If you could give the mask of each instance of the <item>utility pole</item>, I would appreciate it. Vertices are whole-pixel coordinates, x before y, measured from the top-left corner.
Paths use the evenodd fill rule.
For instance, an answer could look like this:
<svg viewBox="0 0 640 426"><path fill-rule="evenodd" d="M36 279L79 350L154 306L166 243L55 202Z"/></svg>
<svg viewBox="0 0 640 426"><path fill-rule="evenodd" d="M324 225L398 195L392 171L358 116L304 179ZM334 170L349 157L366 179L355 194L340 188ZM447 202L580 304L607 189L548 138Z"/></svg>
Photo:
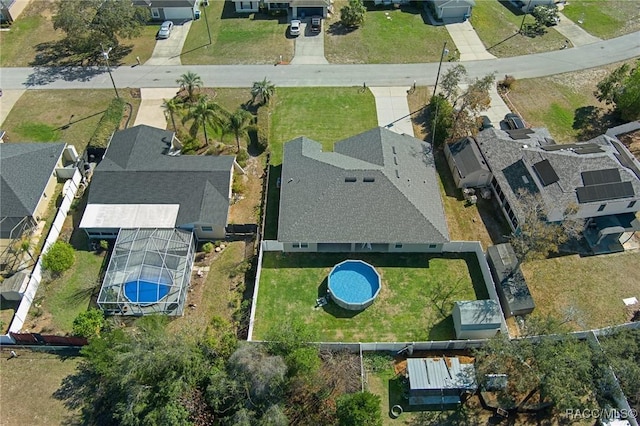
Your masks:
<svg viewBox="0 0 640 426"><path fill-rule="evenodd" d="M112 49L111 47L107 50L105 51L104 47L101 42L102 55L106 62L107 70L109 75L117 98L120 99L119 94L112 75L109 62L109 54Z"/></svg>
<svg viewBox="0 0 640 426"><path fill-rule="evenodd" d="M450 52L446 48L447 43L445 40L442 50L438 68L433 94L435 98L437 89L441 68L444 56ZM436 106L435 113L433 117L432 131L431 136L431 141L434 146L435 142L435 130L437 121L439 102Z"/></svg>
<svg viewBox="0 0 640 426"><path fill-rule="evenodd" d="M530 10L531 0L529 0L527 6L526 10L524 12L523 18L521 22L520 29L519 27L518 33L522 33L522 29L525 21L525 19Z"/></svg>
<svg viewBox="0 0 640 426"><path fill-rule="evenodd" d="M206 1L202 3L203 5L203 9L205 18L205 22L207 29L209 41L209 45L213 44L212 43L212 39L207 17L206 6L208 6L208 1Z"/></svg>

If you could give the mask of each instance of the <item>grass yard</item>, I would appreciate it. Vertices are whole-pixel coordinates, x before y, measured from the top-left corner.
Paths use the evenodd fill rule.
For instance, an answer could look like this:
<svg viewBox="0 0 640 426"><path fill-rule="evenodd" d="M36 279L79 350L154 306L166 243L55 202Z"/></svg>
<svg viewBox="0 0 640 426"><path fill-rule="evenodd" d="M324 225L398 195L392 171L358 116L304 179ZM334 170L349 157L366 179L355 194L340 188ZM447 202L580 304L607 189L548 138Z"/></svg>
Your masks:
<svg viewBox="0 0 640 426"><path fill-rule="evenodd" d="M232 242L220 253L214 256L212 261L205 263L210 265L210 269L205 278L192 277L191 288L187 296L186 304L196 304L196 309L185 308L184 315L171 321L168 329L175 334L192 335L198 338L202 336L210 321L215 316L221 317L232 323L233 312L239 304L242 295L233 290L240 280L244 278L238 271L238 267L244 260L244 242ZM194 268L198 268L201 262L197 261Z"/></svg>
<svg viewBox="0 0 640 426"><path fill-rule="evenodd" d="M547 28L546 34L531 38L518 33L522 20L522 13L517 10L518 15L514 14L515 10L509 1L482 0L476 2L470 21L478 35L489 52L498 57L507 57L525 55L557 50L564 44L565 37L552 28ZM526 16L525 24L535 22L534 17Z"/></svg>
<svg viewBox="0 0 640 426"><path fill-rule="evenodd" d="M24 93L15 105L2 125L8 136L9 142L58 141L63 141L75 146L78 153L82 153L95 130L99 121L114 95L112 90L86 90L31 90ZM128 91L120 90L121 97L134 106L134 117L140 102L139 98L134 99Z"/></svg>
<svg viewBox="0 0 640 426"><path fill-rule="evenodd" d="M293 58L294 46L293 38L287 37L288 25L286 16L272 17L262 13L242 14L236 14L233 3L225 1L212 1L206 9L207 19L204 19L204 9L201 20L194 21L182 51L181 61L183 65L196 64L276 64L282 54L282 61L289 61ZM212 43L209 45L209 36L207 30L207 20L208 20Z"/></svg>
<svg viewBox="0 0 640 426"><path fill-rule="evenodd" d="M614 0L572 0L565 5L562 13L592 35L605 39L613 38L640 30L640 7L636 1Z"/></svg>
<svg viewBox="0 0 640 426"><path fill-rule="evenodd" d="M130 39L121 40L120 45L121 49L128 53L124 56L118 58L117 63L113 63L112 65L132 65L137 64L136 56L140 58L141 63L146 62L151 56L156 44L156 39L155 37L159 27L157 23L147 25L143 26L139 35Z"/></svg>
<svg viewBox="0 0 640 426"><path fill-rule="evenodd" d="M36 1L30 3L21 15L11 26L9 31L0 31L0 67L23 67L30 66L38 51L37 46L42 43L46 43L56 41L63 38L64 34L62 31L53 29L53 25L51 19L51 11L46 2L40 1Z"/></svg>
<svg viewBox="0 0 640 426"><path fill-rule="evenodd" d="M445 27L425 24L422 8L407 5L400 8L371 6L366 15L365 24L356 30L349 31L339 23L340 17L339 11L348 1L336 1L333 7L336 12L333 17L325 22L325 56L330 63L414 63L435 62L439 60L443 43L447 41L449 45L454 45Z"/></svg>
<svg viewBox="0 0 640 426"><path fill-rule="evenodd" d="M557 142L572 142L588 139L606 130L606 121L601 129L597 125L597 121L590 117L594 110L609 109L604 103L600 103L593 94L596 89L597 83L605 77L614 69L622 65L618 63L603 67L541 78L518 80L508 95L509 99L528 124L534 127L546 127Z"/></svg>
<svg viewBox="0 0 640 426"><path fill-rule="evenodd" d="M9 348L4 348L0 353L0 386L1 390L0 395L0 425L18 425L43 426L69 424L77 424L80 419L80 410L67 408L63 401L55 396L56 392L61 390L65 377L75 374L80 358L76 357L66 357L40 352L34 352L26 350L16 350L19 358L9 359Z"/></svg>
<svg viewBox="0 0 640 426"><path fill-rule="evenodd" d="M374 96L368 90L363 93L360 88L347 88L325 87L322 88L277 88L275 96L272 101L272 110L269 143L271 155L271 163L265 235L265 239L276 239L277 233L279 191L276 187L276 180L280 175L284 143L300 136L306 136L323 144L323 150L332 151L335 142L378 126Z"/></svg>
<svg viewBox="0 0 640 426"><path fill-rule="evenodd" d="M622 299L640 295L640 270L638 266L640 259L640 252L623 253L590 257L568 256L526 263L522 268L536 305L535 315L545 316L550 315L562 320L570 320L568 324L572 329L581 330L608 326L629 321Z"/></svg>
<svg viewBox="0 0 640 426"><path fill-rule="evenodd" d="M486 291L475 259L447 258L415 254L381 254L375 255L317 254L313 253L287 254L269 252L264 255L257 305L254 334L255 339L262 339L272 327L276 327L285 318L295 318L303 320L321 341L341 341L345 342L370 341L409 341L446 340L455 338L451 313L454 300L473 300L487 298ZM314 308L315 300L327 292L327 276L333 266L346 258L364 260L375 266L382 278L382 289L373 305L362 311L350 311L340 308L332 302L321 308ZM448 298L442 295L450 291Z"/></svg>

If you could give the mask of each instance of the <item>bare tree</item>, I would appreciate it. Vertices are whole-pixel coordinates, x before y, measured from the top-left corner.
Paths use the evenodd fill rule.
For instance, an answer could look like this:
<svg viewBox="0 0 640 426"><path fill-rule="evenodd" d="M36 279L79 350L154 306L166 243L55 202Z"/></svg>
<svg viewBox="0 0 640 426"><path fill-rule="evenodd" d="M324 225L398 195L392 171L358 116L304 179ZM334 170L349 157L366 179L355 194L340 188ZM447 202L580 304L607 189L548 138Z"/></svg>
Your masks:
<svg viewBox="0 0 640 426"><path fill-rule="evenodd" d="M458 64L453 67L447 70L443 75L441 84L442 92L446 100L451 101L449 102L455 101L459 94L460 87L459 86L463 79L467 74L466 68L462 64Z"/></svg>

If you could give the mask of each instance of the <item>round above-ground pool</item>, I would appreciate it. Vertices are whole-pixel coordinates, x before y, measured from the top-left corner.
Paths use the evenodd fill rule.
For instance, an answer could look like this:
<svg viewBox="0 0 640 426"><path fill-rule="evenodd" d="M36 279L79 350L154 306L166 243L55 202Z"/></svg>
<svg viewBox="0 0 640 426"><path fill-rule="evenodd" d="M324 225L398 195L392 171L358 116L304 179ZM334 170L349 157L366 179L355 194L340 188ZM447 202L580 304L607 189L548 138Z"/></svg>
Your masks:
<svg viewBox="0 0 640 426"><path fill-rule="evenodd" d="M346 260L334 266L328 277L328 286L331 297L334 302L341 307L350 310L363 310L372 304L379 293L381 286L380 276L373 266L363 261L357 260Z"/></svg>
<svg viewBox="0 0 640 426"><path fill-rule="evenodd" d="M149 305L156 303L163 299L169 293L170 285L169 283L157 282L150 281L150 280L139 279L137 280L129 281L124 284L124 293L126 297L130 302L138 304L142 306Z"/></svg>

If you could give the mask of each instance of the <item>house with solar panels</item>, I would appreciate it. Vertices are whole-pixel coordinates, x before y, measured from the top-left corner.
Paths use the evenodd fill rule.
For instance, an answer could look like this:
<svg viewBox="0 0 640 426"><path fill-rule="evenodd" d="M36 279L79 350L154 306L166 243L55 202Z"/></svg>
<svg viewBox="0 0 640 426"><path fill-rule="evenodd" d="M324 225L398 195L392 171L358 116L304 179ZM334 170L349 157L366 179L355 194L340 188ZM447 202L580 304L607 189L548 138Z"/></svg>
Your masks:
<svg viewBox="0 0 640 426"><path fill-rule="evenodd" d="M619 240L623 233L640 230L640 222L635 215L640 209L640 163L614 135L601 135L589 141L569 144L557 144L545 128L508 130L490 128L479 133L474 140L477 150L469 150L462 155L452 150L450 166L454 175L469 175L474 167L486 164L491 172L490 186L511 228L515 231L523 214L518 195L521 190L540 195L544 204L548 222L558 222L564 220L567 211L576 211L575 218L586 219L585 237L596 254L623 250ZM475 163L468 159L470 154L476 155ZM460 180L459 187L464 187Z"/></svg>
<svg viewBox="0 0 640 426"><path fill-rule="evenodd" d="M299 137L285 144L281 178L278 232L278 240L286 252L441 252L444 243L449 242L449 235L437 179L434 160L430 145L416 138L379 127L370 130L335 143L333 151L323 151L321 144L305 137Z"/></svg>

